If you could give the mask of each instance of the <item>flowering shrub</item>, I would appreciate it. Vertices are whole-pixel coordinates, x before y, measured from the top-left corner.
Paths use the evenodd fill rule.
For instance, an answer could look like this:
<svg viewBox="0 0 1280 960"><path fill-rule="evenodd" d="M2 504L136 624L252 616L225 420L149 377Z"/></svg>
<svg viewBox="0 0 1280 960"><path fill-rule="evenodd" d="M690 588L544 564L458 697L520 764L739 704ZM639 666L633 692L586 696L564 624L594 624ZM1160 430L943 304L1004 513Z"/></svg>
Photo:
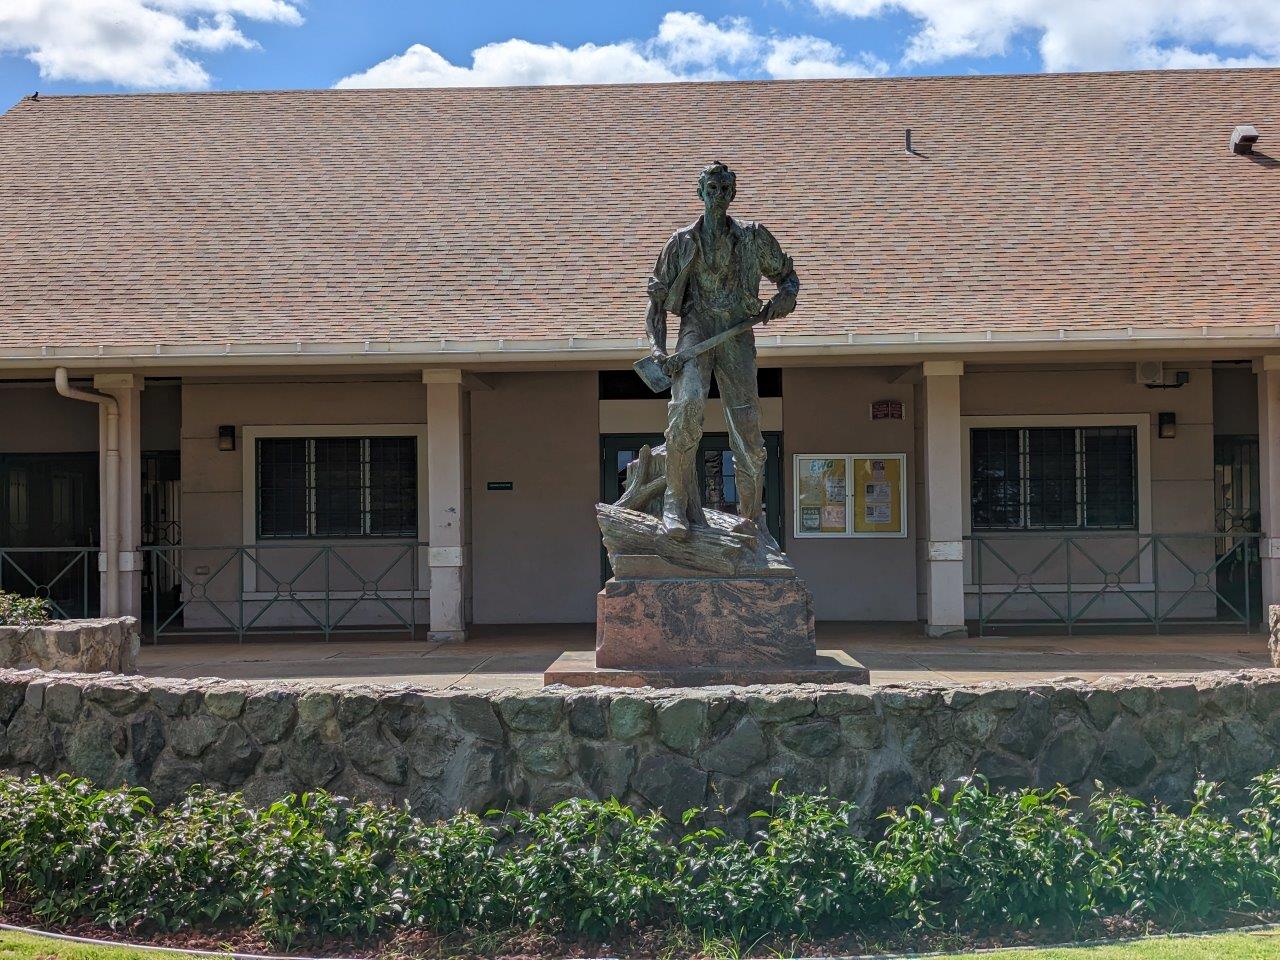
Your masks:
<svg viewBox="0 0 1280 960"><path fill-rule="evenodd" d="M42 624L48 622L50 615L48 599L22 596L8 591L0 590L0 626L21 626Z"/></svg>
<svg viewBox="0 0 1280 960"><path fill-rule="evenodd" d="M994 791L981 779L934 791L919 804L883 815L884 837L875 843L852 831L854 807L822 797L773 795L770 809L754 815L755 833L732 838L695 810L677 822L612 801L568 800L544 813L463 814L432 824L402 809L354 803L320 792L288 797L263 809L250 808L239 795L194 789L177 805L157 811L143 789L96 789L83 779L0 776L0 896L50 923L90 922L134 930L255 929L280 948L304 940L377 938L407 929L466 934L524 927L556 935L606 937L625 930L663 929L752 941L768 935L816 936L858 929L888 938L914 928L974 935L1007 928L1071 928L1088 919L1126 914L1167 924L1208 920L1234 911L1274 909L1280 901L1280 771L1257 778L1248 807L1227 817L1212 785L1199 784L1186 814L1102 790L1084 806L1063 789Z"/></svg>

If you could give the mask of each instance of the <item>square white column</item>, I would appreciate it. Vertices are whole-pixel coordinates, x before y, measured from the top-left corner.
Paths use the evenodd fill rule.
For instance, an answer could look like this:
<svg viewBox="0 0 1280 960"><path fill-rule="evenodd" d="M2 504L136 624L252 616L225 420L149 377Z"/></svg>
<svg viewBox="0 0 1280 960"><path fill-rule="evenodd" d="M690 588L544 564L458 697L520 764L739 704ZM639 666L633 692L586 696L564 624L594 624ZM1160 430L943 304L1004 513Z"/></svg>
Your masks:
<svg viewBox="0 0 1280 960"><path fill-rule="evenodd" d="M1280 604L1280 356L1268 356L1254 362L1258 388L1259 474L1260 504L1262 599L1264 605Z"/></svg>
<svg viewBox="0 0 1280 960"><path fill-rule="evenodd" d="M922 364L925 494L924 524L926 541L922 561L925 565L926 631L930 637L966 636L964 582L964 494L960 392L960 378L964 369L962 361L927 361Z"/></svg>
<svg viewBox="0 0 1280 960"><path fill-rule="evenodd" d="M119 496L119 542L117 546L119 561L119 611L121 616L141 617L142 556L140 552L142 536L140 395L144 387L144 377L134 374L99 374L94 376L93 385L96 390L116 399L119 410L119 451L120 455ZM99 407L100 475L105 475L106 427L105 409ZM106 482L100 483L102 516L106 515ZM100 562L102 597L106 589L105 564ZM104 552L112 547L104 543L101 548Z"/></svg>
<svg viewBox="0 0 1280 960"><path fill-rule="evenodd" d="M466 419L465 374L460 370L423 370L427 393L427 499L428 503L427 534L430 577L430 640L457 642L466 639L466 597L467 567L465 442L466 438Z"/></svg>

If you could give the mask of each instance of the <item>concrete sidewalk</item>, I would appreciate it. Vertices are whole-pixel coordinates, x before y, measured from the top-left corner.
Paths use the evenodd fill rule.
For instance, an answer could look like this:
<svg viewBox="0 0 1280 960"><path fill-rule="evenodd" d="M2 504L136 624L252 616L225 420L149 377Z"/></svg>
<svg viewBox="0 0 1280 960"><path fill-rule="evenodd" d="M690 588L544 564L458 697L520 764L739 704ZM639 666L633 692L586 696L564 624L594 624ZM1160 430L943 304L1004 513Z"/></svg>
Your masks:
<svg viewBox="0 0 1280 960"><path fill-rule="evenodd" d="M220 639L165 639L159 646L143 645L139 671L151 675L190 678L211 676L260 681L295 679L408 684L439 689L540 688L543 671L565 650L592 650L595 625L479 626L466 644L439 644L375 634L330 640L300 637L253 639L241 644ZM818 647L844 649L870 669L873 685L923 680L938 684L971 683L994 679L1023 682L1066 676L1089 680L1108 675L1143 673L1169 675L1270 666L1264 633L1000 637L942 641L924 639L911 624L824 623L818 625Z"/></svg>

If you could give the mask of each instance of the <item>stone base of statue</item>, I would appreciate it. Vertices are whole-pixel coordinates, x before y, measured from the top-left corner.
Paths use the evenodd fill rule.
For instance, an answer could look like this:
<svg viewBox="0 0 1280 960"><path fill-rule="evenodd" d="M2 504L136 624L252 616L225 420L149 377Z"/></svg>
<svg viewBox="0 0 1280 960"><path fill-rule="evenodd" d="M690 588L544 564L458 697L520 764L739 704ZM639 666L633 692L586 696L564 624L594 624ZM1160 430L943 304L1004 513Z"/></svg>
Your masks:
<svg viewBox="0 0 1280 960"><path fill-rule="evenodd" d="M654 470L662 468L662 447L643 453L628 476L627 492L616 505L597 504L597 516L614 574L598 595L596 652L570 652L561 656L544 674L545 684L675 687L777 683L868 683L868 671L843 651L817 651L811 593L761 522L747 530L737 516L707 509L686 540L676 541L662 533L660 515L661 490L654 482Z"/></svg>
<svg viewBox="0 0 1280 960"><path fill-rule="evenodd" d="M619 669L681 665L692 667L732 667L747 663L774 666L802 666L811 661L816 647L811 595L803 582L795 578L749 578L665 579L610 579L597 597L596 664L601 667Z"/></svg>
<svg viewBox="0 0 1280 960"><path fill-rule="evenodd" d="M816 651L811 663L802 666L776 667L742 665L735 667L693 667L673 666L631 669L598 667L591 651L569 651L561 655L544 673L544 685L560 684L575 687L597 686L636 688L644 687L667 688L807 683L816 684L868 684L868 670L842 650Z"/></svg>

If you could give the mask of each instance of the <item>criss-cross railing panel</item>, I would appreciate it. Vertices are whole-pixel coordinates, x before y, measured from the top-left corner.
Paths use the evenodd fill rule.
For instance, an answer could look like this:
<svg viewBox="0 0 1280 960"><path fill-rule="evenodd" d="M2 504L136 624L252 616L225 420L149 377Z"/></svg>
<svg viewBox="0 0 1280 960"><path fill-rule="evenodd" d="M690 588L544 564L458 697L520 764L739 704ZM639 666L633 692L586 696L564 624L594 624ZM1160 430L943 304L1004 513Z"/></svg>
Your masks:
<svg viewBox="0 0 1280 960"><path fill-rule="evenodd" d="M163 610L155 597L146 613L150 636L155 640L164 634L201 632L234 634L240 640L253 633L308 632L328 637L338 631L403 631L414 637L420 621L419 608L428 599L427 544L409 541L381 541L357 544L296 542L229 546L163 545L143 547L155 569L166 571L181 586L177 604Z"/></svg>
<svg viewBox="0 0 1280 960"><path fill-rule="evenodd" d="M98 550L93 547L0 547L0 589L28 596L40 597L48 602L51 614L60 619L85 618L98 615L96 589Z"/></svg>
<svg viewBox="0 0 1280 960"><path fill-rule="evenodd" d="M974 534L967 538L968 590L980 633L1016 626L1065 628L1069 633L1081 627L1150 625L1157 632L1169 626L1236 625L1251 631L1260 624L1261 600L1250 587L1249 567L1258 563L1260 534L1244 532L1220 533L1038 533L1030 534ZM1227 588L1226 570L1244 571L1244 577L1233 575L1229 582L1243 585L1242 596Z"/></svg>

